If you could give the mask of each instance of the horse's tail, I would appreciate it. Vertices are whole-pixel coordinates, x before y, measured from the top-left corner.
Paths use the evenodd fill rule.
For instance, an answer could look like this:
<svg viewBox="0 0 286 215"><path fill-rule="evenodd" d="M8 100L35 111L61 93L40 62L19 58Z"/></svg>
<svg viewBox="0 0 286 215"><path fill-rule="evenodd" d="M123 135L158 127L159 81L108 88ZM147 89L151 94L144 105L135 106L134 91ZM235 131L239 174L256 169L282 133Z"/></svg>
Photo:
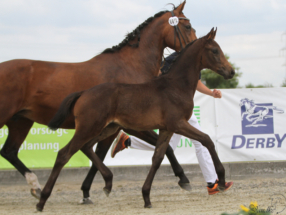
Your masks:
<svg viewBox="0 0 286 215"><path fill-rule="evenodd" d="M51 130L56 130L61 126L72 111L76 102L79 98L82 95L83 91L79 92L76 92L71 94L64 99L61 104L59 109L55 115L49 123L48 126Z"/></svg>

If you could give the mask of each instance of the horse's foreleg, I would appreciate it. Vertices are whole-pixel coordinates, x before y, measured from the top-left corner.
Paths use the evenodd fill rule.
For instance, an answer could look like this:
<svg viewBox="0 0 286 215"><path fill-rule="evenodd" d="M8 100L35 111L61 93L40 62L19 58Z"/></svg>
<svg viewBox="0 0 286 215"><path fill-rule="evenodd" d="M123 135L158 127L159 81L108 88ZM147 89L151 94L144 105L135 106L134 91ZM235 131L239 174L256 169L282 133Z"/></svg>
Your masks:
<svg viewBox="0 0 286 215"><path fill-rule="evenodd" d="M88 198L90 197L90 193L89 192L94 178L98 170L94 164L92 164L92 166L89 171L81 187L81 189L83 192L83 199L82 203L85 204L92 204L92 201ZM118 132L115 133L115 134L111 136L106 139L101 141L97 144L95 152L99 158L103 161L112 143L116 136L117 136Z"/></svg>
<svg viewBox="0 0 286 215"><path fill-rule="evenodd" d="M177 133L192 139L199 141L201 144L207 148L212 158L219 181L218 184L220 189L223 190L225 189L225 170L215 150L215 146L210 137L206 134L200 131L192 126L186 121L182 121L175 125L175 126L173 131Z"/></svg>
<svg viewBox="0 0 286 215"><path fill-rule="evenodd" d="M176 176L180 179L178 183L181 188L186 190L189 191L191 190L190 182L185 174L183 169L177 160L173 150L171 146L168 145L167 152L166 150L166 155L170 163L172 168L175 175ZM126 129L124 129L124 131L145 141L154 146L156 146L156 143L158 139L158 134L155 132L151 130L149 131L137 131Z"/></svg>
<svg viewBox="0 0 286 215"><path fill-rule="evenodd" d="M29 131L33 124L33 121L30 120L22 117L17 117L17 118L9 120L6 124L9 130L9 133L5 143L0 153L4 158L8 161L26 178L27 182L31 187L31 194L35 197L39 199L41 194L41 188L36 175L22 163L18 156L19 149L21 145L25 139Z"/></svg>
<svg viewBox="0 0 286 215"><path fill-rule="evenodd" d="M154 154L152 158L152 165L144 184L142 188L142 192L145 205L143 206L146 208L150 208L152 207L150 199L150 192L152 183L155 175L160 166L163 159L173 133L164 130L160 130L160 132L154 153Z"/></svg>

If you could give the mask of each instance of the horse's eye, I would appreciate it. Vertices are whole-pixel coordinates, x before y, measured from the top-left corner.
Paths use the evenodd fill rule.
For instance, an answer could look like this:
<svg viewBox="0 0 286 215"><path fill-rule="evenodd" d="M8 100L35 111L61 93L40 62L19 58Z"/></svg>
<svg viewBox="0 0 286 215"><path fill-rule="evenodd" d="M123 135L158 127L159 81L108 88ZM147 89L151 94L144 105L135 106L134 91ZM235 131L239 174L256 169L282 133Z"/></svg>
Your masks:
<svg viewBox="0 0 286 215"><path fill-rule="evenodd" d="M189 30L192 28L191 25L188 25L184 27Z"/></svg>
<svg viewBox="0 0 286 215"><path fill-rule="evenodd" d="M218 49L213 49L211 50L213 54L218 54Z"/></svg>

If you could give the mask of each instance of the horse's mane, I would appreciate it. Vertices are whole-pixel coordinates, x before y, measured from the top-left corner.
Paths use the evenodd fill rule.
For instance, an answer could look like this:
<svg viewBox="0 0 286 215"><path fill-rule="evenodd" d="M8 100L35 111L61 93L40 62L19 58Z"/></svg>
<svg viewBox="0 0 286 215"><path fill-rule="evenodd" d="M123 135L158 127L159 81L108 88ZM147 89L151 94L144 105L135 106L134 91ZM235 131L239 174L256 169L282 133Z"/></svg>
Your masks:
<svg viewBox="0 0 286 215"><path fill-rule="evenodd" d="M197 40L197 39L193 41L185 46L178 54L173 60L171 64L167 70L167 71L163 73L165 74L169 73L169 72L173 65L177 60L177 59L181 58L179 57L183 55L183 54L188 48L189 47L194 44Z"/></svg>
<svg viewBox="0 0 286 215"><path fill-rule="evenodd" d="M113 53L120 50L123 47L131 41L137 37L135 36L139 36L141 30L145 27L156 18L159 17L160 17L167 12L170 12L168 11L163 11L156 13L154 16L150 17L141 24L130 33L128 33L123 41L117 45L112 47L113 48L108 48L103 51L102 54L105 53Z"/></svg>

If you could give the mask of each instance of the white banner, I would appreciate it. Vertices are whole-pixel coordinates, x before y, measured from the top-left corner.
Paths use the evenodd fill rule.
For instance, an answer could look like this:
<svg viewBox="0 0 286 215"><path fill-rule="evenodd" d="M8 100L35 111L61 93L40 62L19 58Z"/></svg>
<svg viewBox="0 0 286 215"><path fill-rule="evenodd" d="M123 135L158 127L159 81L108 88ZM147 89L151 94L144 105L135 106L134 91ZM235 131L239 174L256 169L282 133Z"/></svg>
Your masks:
<svg viewBox="0 0 286 215"><path fill-rule="evenodd" d="M224 99L216 100L215 104L217 120L217 143L219 156L222 162L245 161L262 161L285 160L286 146L286 130L285 126L286 118L286 88L256 88L254 89L245 89L223 90L223 95Z"/></svg>
<svg viewBox="0 0 286 215"><path fill-rule="evenodd" d="M285 160L286 148L286 130L285 126L286 118L286 88L257 88L253 89L233 89L221 90L223 97L220 99L215 99L209 96L197 92L194 99L195 106L194 111L203 131L209 135L215 144L217 152L222 162L251 161L262 161ZM108 153L105 160L105 164L114 166L119 165L142 165L151 164L153 152L133 149L126 149L117 154L113 160ZM189 164L198 163L195 152L194 146L189 139L182 137L181 141L178 145L175 154L180 164ZM162 164L169 164L166 156Z"/></svg>

